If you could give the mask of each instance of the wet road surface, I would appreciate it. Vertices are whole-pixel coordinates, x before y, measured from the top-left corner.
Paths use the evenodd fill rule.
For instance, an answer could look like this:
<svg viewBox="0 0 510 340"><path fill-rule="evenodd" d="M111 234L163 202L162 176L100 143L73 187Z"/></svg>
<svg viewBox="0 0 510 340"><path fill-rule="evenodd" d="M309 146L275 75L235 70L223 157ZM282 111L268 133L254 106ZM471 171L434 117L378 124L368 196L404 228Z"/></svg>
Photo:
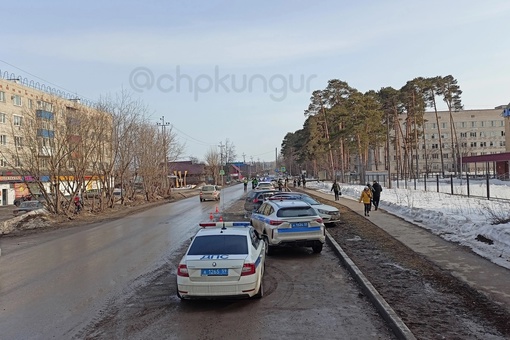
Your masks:
<svg viewBox="0 0 510 340"><path fill-rule="evenodd" d="M196 196L117 220L72 232L54 233L50 236L41 237L41 243L36 236L25 246L7 253L0 258L0 339L71 338L93 337L104 338L136 338L159 337L182 339L231 338L233 329L244 338L291 337L297 334L330 338L387 338L393 338L372 307L358 295L359 291L327 246L321 255L313 255L308 251L296 249L282 252L269 259L265 281L267 294L261 301L211 302L183 303L175 297L175 266L189 241L196 231L198 222L208 219L210 213L218 206L220 210L238 200L242 193L242 185L222 189L222 202L200 202ZM2 248L15 249L10 243L16 240L2 240Z"/></svg>

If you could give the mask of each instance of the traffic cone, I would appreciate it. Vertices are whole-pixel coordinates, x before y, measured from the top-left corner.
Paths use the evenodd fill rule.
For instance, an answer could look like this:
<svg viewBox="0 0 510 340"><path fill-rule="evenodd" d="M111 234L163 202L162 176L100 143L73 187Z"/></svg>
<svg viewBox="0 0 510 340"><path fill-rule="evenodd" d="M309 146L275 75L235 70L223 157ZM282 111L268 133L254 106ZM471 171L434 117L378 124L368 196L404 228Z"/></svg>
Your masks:
<svg viewBox="0 0 510 340"><path fill-rule="evenodd" d="M214 212L219 213L218 206L216 206L216 211Z"/></svg>
<svg viewBox="0 0 510 340"><path fill-rule="evenodd" d="M219 222L223 222L223 219L221 215L219 218Z"/></svg>
<svg viewBox="0 0 510 340"><path fill-rule="evenodd" d="M214 218L213 217L213 213L210 213L210 217L209 218L211 222Z"/></svg>

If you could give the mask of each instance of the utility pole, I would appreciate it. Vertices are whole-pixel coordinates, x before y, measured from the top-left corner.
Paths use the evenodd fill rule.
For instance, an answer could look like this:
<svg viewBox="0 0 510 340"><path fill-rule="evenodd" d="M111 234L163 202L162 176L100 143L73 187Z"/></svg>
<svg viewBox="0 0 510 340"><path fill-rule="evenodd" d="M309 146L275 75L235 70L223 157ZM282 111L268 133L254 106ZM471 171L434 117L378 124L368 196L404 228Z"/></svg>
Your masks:
<svg viewBox="0 0 510 340"><path fill-rule="evenodd" d="M163 151L164 153L164 178L165 188L167 195L170 193L170 187L168 173L168 155L166 139L166 127L172 124L168 123L170 122L165 122L165 118L163 115L160 119L161 122L158 122L156 125L162 128Z"/></svg>
<svg viewBox="0 0 510 340"><path fill-rule="evenodd" d="M223 161L223 148L224 146L220 140L219 148L220 146L220 172L223 172L224 174ZM225 185L224 184L223 181L224 175L222 174L220 174L221 178L221 186Z"/></svg>

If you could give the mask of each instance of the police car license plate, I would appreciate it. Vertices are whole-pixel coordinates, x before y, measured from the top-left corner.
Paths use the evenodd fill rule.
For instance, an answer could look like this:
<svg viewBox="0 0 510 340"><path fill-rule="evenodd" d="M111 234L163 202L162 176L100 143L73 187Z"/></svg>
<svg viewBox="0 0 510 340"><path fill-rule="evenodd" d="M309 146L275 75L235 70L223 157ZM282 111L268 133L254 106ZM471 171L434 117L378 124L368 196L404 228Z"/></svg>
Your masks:
<svg viewBox="0 0 510 340"><path fill-rule="evenodd" d="M215 269L201 269L201 276L227 276L228 274L228 269L224 268L218 268L220 269L213 268Z"/></svg>
<svg viewBox="0 0 510 340"><path fill-rule="evenodd" d="M291 227L293 228L308 227L308 223L306 222L294 222L296 223L291 223Z"/></svg>

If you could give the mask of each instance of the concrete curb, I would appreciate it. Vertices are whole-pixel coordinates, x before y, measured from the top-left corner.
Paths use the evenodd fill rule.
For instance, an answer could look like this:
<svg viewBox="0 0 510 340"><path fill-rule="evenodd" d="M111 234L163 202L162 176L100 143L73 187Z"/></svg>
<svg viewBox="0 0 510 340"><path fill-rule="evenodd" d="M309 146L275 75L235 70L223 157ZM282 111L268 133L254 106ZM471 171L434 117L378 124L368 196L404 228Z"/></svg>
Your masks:
<svg viewBox="0 0 510 340"><path fill-rule="evenodd" d="M347 269L361 287L364 293L365 293L376 308L378 312L388 324L398 339L409 340L416 340L415 336L412 333L391 307L378 292L369 281L328 232L326 230L326 240L328 243L339 257L342 263Z"/></svg>

